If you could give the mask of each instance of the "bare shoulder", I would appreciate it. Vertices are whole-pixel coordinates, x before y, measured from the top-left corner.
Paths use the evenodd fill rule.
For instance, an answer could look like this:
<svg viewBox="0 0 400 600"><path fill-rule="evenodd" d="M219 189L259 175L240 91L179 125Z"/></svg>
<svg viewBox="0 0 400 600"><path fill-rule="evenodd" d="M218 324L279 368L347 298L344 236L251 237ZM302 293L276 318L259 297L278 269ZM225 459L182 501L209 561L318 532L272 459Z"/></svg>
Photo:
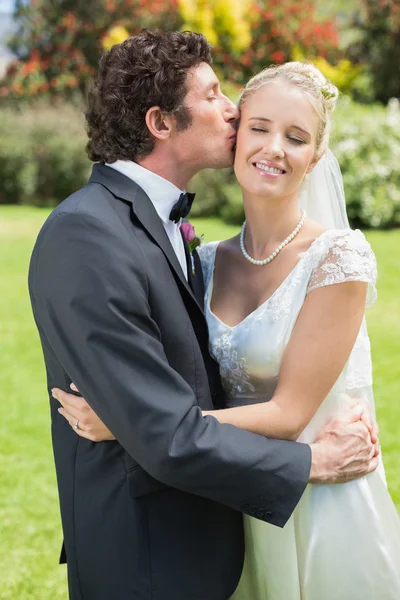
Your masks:
<svg viewBox="0 0 400 600"><path fill-rule="evenodd" d="M297 237L297 243L295 244L297 252L303 252L307 250L315 240L325 232L327 229L317 222L307 218L302 228Z"/></svg>
<svg viewBox="0 0 400 600"><path fill-rule="evenodd" d="M323 234L327 230L321 224L311 219L307 219L305 224L303 228L303 233L307 240L311 243L318 237Z"/></svg>
<svg viewBox="0 0 400 600"><path fill-rule="evenodd" d="M234 259L240 255L239 235L234 236L234 237L221 241L218 246L217 252L217 256L218 260L227 261Z"/></svg>

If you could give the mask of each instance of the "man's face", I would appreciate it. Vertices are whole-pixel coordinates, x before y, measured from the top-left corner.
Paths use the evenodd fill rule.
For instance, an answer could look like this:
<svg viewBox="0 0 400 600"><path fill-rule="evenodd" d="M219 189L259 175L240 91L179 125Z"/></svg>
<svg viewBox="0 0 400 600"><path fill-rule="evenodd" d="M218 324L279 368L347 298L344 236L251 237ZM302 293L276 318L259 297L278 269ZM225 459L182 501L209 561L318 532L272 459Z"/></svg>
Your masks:
<svg viewBox="0 0 400 600"><path fill-rule="evenodd" d="M239 113L237 108L221 91L218 79L211 67L204 62L188 71L187 82L188 90L184 103L191 115L192 123L188 128L182 131L175 131L172 150L178 160L182 161L196 172L206 168L224 168L232 166L234 157L234 147L236 139L236 123Z"/></svg>

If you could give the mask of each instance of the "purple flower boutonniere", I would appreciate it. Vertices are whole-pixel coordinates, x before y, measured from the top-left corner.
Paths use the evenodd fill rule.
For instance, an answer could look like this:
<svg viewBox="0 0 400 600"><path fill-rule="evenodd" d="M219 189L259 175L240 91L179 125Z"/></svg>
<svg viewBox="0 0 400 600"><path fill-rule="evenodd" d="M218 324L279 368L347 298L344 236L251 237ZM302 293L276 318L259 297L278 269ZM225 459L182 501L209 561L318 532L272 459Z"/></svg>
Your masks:
<svg viewBox="0 0 400 600"><path fill-rule="evenodd" d="M192 254L195 249L201 245L203 236L197 236L195 232L194 226L189 222L186 221L181 224L180 229L185 240L188 246L191 256L192 270L192 274L195 275L194 262Z"/></svg>

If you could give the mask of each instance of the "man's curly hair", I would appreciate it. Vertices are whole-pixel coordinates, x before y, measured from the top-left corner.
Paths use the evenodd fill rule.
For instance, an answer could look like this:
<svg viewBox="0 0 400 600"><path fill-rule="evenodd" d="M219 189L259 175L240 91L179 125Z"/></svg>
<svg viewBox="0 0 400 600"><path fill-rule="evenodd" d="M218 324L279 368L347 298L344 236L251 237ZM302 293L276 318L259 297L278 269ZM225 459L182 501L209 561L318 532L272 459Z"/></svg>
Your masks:
<svg viewBox="0 0 400 600"><path fill-rule="evenodd" d="M89 92L86 116L88 137L87 154L92 161L103 163L111 163L117 160L137 160L150 154L154 148L155 140L146 126L145 116L150 107L159 106L164 113L174 114L178 129L182 130L191 125L190 111L184 104L187 88L186 81L188 69L203 62L212 64L211 47L203 35L190 32L167 32L142 30L142 32L111 48L100 60L98 72Z"/></svg>

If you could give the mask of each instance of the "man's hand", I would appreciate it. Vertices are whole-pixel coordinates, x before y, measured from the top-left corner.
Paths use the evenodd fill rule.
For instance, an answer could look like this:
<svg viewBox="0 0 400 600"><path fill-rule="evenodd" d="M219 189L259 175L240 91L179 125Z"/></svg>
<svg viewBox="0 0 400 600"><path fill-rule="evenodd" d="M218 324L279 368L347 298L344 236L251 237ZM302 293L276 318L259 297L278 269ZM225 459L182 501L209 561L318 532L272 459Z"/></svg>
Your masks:
<svg viewBox="0 0 400 600"><path fill-rule="evenodd" d="M364 476L376 469L379 461L379 449L377 437L377 428L372 419L369 412L360 403L351 408L346 416L332 420L322 431L314 444L311 444L312 456L312 463L310 475L310 483L344 483Z"/></svg>
<svg viewBox="0 0 400 600"><path fill-rule="evenodd" d="M52 396L59 401L62 407L57 410L69 423L74 429L78 435L95 442L114 440L116 439L87 403L83 397L74 395L66 392L58 388L52 388ZM79 392L73 382L70 386L73 391Z"/></svg>

